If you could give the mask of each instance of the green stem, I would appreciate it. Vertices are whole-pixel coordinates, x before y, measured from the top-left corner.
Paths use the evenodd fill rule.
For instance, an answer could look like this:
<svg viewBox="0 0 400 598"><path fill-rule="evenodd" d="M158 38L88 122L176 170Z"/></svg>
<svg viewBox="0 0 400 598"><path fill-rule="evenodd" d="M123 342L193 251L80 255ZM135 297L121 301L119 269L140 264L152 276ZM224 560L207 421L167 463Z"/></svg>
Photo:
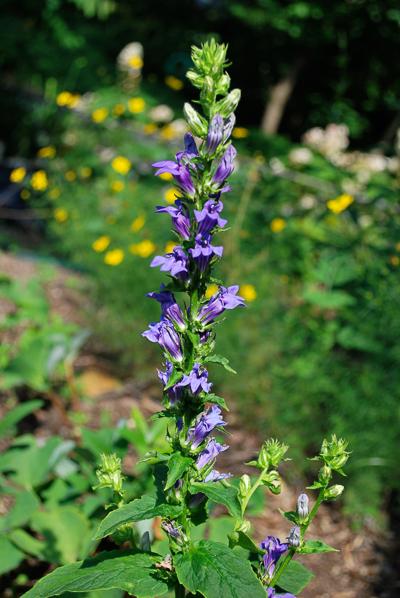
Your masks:
<svg viewBox="0 0 400 598"><path fill-rule="evenodd" d="M255 482L251 488L247 495L243 500L241 504L242 520L243 520L245 512L247 508L249 502L252 496L259 486L262 485L262 479L265 474L268 470L268 465L267 467L263 469Z"/></svg>
<svg viewBox="0 0 400 598"><path fill-rule="evenodd" d="M175 586L175 598L185 598L185 589L178 581Z"/></svg>
<svg viewBox="0 0 400 598"><path fill-rule="evenodd" d="M290 548L288 553L279 561L274 575L270 583L272 587L275 587L279 579L284 571L285 570L296 553L296 548ZM317 513L320 506L323 501L324 493L328 484L320 490L317 499L309 515L306 523L300 525L301 543L302 543L305 534L310 524L314 518Z"/></svg>

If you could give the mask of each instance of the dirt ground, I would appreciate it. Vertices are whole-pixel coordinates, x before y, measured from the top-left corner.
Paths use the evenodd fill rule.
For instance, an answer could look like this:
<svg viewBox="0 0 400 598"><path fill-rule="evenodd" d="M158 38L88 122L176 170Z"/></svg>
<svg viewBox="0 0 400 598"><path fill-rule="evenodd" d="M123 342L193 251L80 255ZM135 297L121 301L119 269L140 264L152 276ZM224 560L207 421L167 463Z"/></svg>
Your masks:
<svg viewBox="0 0 400 598"><path fill-rule="evenodd" d="M379 591L379 580L387 567L384 557L392 540L389 533L378 529L371 524L358 531L353 530L349 521L341 514L339 505L323 506L311 527L309 537L320 538L341 551L325 555L313 555L304 560L317 576L302 594L304 598L386 598L400 596L395 590L386 592ZM135 380L119 380L114 377L112 366L99 359L92 347L85 350L76 363L86 393L94 399L79 406L86 414L89 426L97 427L100 412L109 412L111 421L115 423L122 417L128 417L133 406L137 406L148 416L160 409L158 385L152 383L139 385ZM254 431L244 430L233 407L228 416L230 450L222 454L219 461L219 470L240 474L246 471L242 464L255 455L262 441ZM252 520L256 539L260 540L269 535L278 535L282 540L287 536L289 525L281 516L278 509L291 510L295 507L297 495L305 489L301 486L293 487L285 483L281 496L270 496L265 514ZM58 268L55 278L46 285L46 292L53 310L67 320L82 323L83 304L87 299L83 300L79 292L64 283L72 274L62 268ZM28 279L35 274L37 266L34 261L0 253L0 273L23 280ZM43 419L38 433L69 434L68 424L58 406L54 406L38 417ZM10 309L0 298L0 315Z"/></svg>

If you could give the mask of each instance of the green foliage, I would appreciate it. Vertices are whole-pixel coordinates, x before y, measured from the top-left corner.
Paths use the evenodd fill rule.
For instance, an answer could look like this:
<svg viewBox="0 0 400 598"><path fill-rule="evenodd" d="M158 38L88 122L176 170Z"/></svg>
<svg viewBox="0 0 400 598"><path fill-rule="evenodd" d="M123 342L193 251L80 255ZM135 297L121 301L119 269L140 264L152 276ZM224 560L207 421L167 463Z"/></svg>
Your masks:
<svg viewBox="0 0 400 598"><path fill-rule="evenodd" d="M197 544L193 545L188 552L176 555L174 562L178 579L192 593L198 592L208 598L218 598L222 596L229 598L238 598L248 593L257 598L265 598L265 590L253 572L249 563L236 556L232 550L222 544L209 541L202 541Z"/></svg>
<svg viewBox="0 0 400 598"><path fill-rule="evenodd" d="M303 565L297 561L291 561L285 570L279 578L278 585L283 590L295 594L299 594L310 582L315 575Z"/></svg>

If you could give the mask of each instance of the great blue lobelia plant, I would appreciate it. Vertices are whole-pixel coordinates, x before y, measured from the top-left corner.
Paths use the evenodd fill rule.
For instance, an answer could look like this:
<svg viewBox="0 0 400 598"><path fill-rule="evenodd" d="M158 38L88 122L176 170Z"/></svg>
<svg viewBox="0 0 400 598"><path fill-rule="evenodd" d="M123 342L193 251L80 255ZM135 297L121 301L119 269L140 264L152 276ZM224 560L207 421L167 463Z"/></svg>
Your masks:
<svg viewBox="0 0 400 598"><path fill-rule="evenodd" d="M169 274L169 280L159 291L149 293L161 306L161 319L151 325L142 335L163 349L164 364L158 375L163 387L163 410L157 416L169 418L168 452L149 454L148 460L154 467L155 493L126 503L124 496L121 463L115 455L102 456L102 464L98 471L99 485L113 490L112 510L100 523L94 539L98 541L110 535L123 549L100 553L93 558L59 568L38 582L25 596L43 598L66 592L120 589L138 598L159 596L172 592L176 597L203 596L207 598L270 597L294 598L312 578L312 573L297 561L292 560L295 555L328 552L336 550L319 540L306 540L305 535L322 502L336 498L344 491L341 485L331 485L334 472L341 474L348 457L346 442L335 437L324 441L317 457L321 464L317 479L308 489L319 491L313 506L305 492L299 496L295 510L281 514L293 524L285 541L270 535L258 545L251 537L251 524L245 517L250 500L257 488L264 486L276 495L282 490L278 467L289 447L274 439L264 443L256 459L247 464L258 470L257 476L243 475L236 484L229 473L220 473L215 466L218 455L229 448L214 436L221 435L226 425L222 413L226 406L224 399L213 393L207 368L209 363L219 364L232 372L228 360L215 352L215 326L222 313L245 305L237 286L225 286L213 277L213 266L223 257L223 246L214 241L214 234L226 231L222 199L231 189L228 180L233 171L236 151L229 138L235 123L234 112L241 96L238 89L229 91L230 79L225 70L227 47L212 40L192 50L193 67L187 76L200 93L201 113L187 103L184 110L190 132L185 135L183 148L174 159L155 163L156 174L171 173L180 192L173 206L157 208L157 212L169 214L178 243L170 254L155 257L150 265ZM209 518L211 503L222 504L234 520L234 529L225 543L192 539L192 529ZM151 552L151 539L148 532L139 535L134 523L160 516L168 541L168 552L162 555ZM210 297L207 290L212 283L219 289Z"/></svg>

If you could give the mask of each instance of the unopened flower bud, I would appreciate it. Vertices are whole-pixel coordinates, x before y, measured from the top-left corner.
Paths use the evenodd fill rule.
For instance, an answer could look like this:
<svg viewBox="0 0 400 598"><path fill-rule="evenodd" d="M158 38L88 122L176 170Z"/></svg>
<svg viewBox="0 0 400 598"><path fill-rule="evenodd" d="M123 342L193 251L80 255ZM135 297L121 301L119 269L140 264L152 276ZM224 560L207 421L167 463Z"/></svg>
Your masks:
<svg viewBox="0 0 400 598"><path fill-rule="evenodd" d="M328 483L332 476L332 473L331 468L326 465L324 465L320 470L319 472L318 479L321 483L325 484Z"/></svg>
<svg viewBox="0 0 400 598"><path fill-rule="evenodd" d="M251 480L249 476L250 475L245 474L241 477L239 485L239 495L242 497L246 497L251 488Z"/></svg>
<svg viewBox="0 0 400 598"><path fill-rule="evenodd" d="M241 97L241 93L239 89L234 89L224 98L218 103L217 107L217 111L224 117L228 117L231 113L235 111L237 107Z"/></svg>
<svg viewBox="0 0 400 598"><path fill-rule="evenodd" d="M219 80L217 86L217 92L219 95L223 95L227 94L229 89L230 83L230 76L226 73L225 72Z"/></svg>
<svg viewBox="0 0 400 598"><path fill-rule="evenodd" d="M301 538L300 530L299 526L293 526L290 531L287 539L290 546L294 548L296 548L300 546Z"/></svg>
<svg viewBox="0 0 400 598"><path fill-rule="evenodd" d="M205 120L199 114L189 103L184 103L184 114L186 119L193 134L199 137L204 137L207 133L207 128Z"/></svg>
<svg viewBox="0 0 400 598"><path fill-rule="evenodd" d="M343 492L344 488L344 486L340 485L333 485L325 491L324 495L324 499L326 500L335 499L339 497Z"/></svg>
<svg viewBox="0 0 400 598"><path fill-rule="evenodd" d="M281 482L279 474L277 470L273 470L265 473L262 478L262 481L268 488L273 494L279 494L281 491Z"/></svg>
<svg viewBox="0 0 400 598"><path fill-rule="evenodd" d="M121 495L123 481L124 477L121 470L121 460L117 455L113 454L105 455L107 454L101 454L101 463L99 469L95 472L99 482L95 488L109 488Z"/></svg>
<svg viewBox="0 0 400 598"><path fill-rule="evenodd" d="M238 527L235 528L235 531L240 532L242 532L246 534L248 533L251 527L251 525L250 521L246 520L243 520Z"/></svg>
<svg viewBox="0 0 400 598"><path fill-rule="evenodd" d="M301 521L303 522L308 517L309 511L309 500L308 496L304 493L303 493L299 495L297 502L297 512Z"/></svg>

